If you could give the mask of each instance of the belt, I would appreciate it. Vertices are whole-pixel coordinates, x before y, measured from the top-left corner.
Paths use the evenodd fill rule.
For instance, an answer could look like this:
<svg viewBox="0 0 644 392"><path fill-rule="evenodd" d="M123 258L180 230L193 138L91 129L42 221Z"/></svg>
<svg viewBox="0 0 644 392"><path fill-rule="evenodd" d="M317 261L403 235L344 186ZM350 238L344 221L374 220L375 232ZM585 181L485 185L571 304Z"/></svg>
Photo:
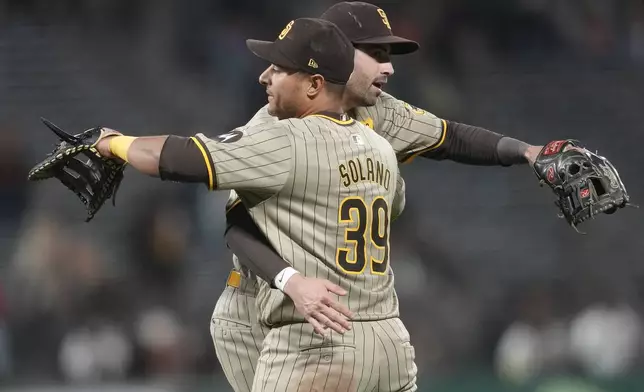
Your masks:
<svg viewBox="0 0 644 392"><path fill-rule="evenodd" d="M227 280L227 285L235 288L239 288L241 284L241 276L240 272L233 270L232 269Z"/></svg>

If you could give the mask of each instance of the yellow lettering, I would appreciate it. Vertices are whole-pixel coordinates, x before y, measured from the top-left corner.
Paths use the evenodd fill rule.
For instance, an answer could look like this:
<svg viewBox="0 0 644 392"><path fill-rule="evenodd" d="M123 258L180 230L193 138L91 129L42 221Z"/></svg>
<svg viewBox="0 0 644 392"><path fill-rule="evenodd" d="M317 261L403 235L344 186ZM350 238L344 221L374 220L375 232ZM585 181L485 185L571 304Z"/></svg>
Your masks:
<svg viewBox="0 0 644 392"><path fill-rule="evenodd" d="M390 31L391 29L391 27L386 14L382 9L378 9L377 11L381 17L383 22L387 27Z"/></svg>
<svg viewBox="0 0 644 392"><path fill-rule="evenodd" d="M404 102L404 106L411 111L416 114L422 115L426 113L426 111L424 110Z"/></svg>
<svg viewBox="0 0 644 392"><path fill-rule="evenodd" d="M281 32L277 38L281 40L285 38L285 37L291 29L294 23L294 20L293 20L286 25L286 26Z"/></svg>

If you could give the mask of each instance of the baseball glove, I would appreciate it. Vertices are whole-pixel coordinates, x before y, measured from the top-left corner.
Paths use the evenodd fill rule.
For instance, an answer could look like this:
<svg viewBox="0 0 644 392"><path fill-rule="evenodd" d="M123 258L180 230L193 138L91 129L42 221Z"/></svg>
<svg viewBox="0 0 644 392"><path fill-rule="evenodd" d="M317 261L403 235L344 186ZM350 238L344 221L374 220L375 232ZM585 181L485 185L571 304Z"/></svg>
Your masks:
<svg viewBox="0 0 644 392"><path fill-rule="evenodd" d="M94 147L99 140L115 132L107 132L99 127L89 129L77 135L70 135L47 120L41 119L60 139L52 153L30 170L28 180L35 181L56 178L64 185L76 194L86 206L87 212L86 222L89 222L108 199L112 198L113 206L115 203L115 195L122 180L126 163L120 160L103 158Z"/></svg>
<svg viewBox="0 0 644 392"><path fill-rule="evenodd" d="M616 169L608 160L581 147L573 140L557 140L549 143L541 150L534 164L534 169L541 185L546 184L553 190L558 199L555 203L560 210L560 217L565 218L570 225L577 230L578 224L595 217L599 213L611 214L626 206L635 206L629 203L630 199Z"/></svg>

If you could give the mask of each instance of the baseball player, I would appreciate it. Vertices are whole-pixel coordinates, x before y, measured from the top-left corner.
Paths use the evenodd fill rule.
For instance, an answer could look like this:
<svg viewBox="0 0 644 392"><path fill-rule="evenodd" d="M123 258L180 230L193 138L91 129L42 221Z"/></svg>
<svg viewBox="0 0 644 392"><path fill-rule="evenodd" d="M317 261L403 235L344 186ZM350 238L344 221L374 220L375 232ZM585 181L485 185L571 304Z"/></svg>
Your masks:
<svg viewBox="0 0 644 392"><path fill-rule="evenodd" d="M355 68L345 92L344 105L352 116L370 127L389 141L396 152L399 162L410 162L416 155L436 160L446 159L467 164L508 166L533 162L541 148L480 128L442 119L384 93L382 89L394 71L389 59L391 55L400 55L414 52L420 47L417 43L393 35L390 23L384 11L371 4L359 2L343 2L330 7L321 17L335 23L352 41L356 49ZM235 254L234 266L225 289L214 310L211 327L211 331L219 360L230 383L237 392L249 391L256 363L268 326L258 321L257 308L252 301L259 294L254 272L275 287L276 278L286 275L290 277L282 291L293 299L293 305L312 325L316 332L323 333L325 326L336 331L343 325L340 317L333 317L334 298L331 294L345 294L328 282L312 279L310 273L280 259L249 217L242 203L232 194L228 205L227 216L228 226L226 236L228 245ZM264 107L250 121L263 123L274 121ZM354 293L348 293L348 302L369 300ZM259 306L271 302L259 297Z"/></svg>
<svg viewBox="0 0 644 392"><path fill-rule="evenodd" d="M165 180L206 183L211 190L235 189L254 222L282 258L312 276L335 275L341 288L366 299L362 301L345 301L357 323L343 334L317 335L279 290L260 288L262 322L272 327L266 336L257 374L253 383L252 391L275 390L415 390L416 371L412 345L402 323L396 316L398 309L389 259L389 224L404 208L404 186L398 172L396 154L388 142L366 126L343 113L342 100L345 85L353 70L355 52L351 42L334 24L324 20L303 18L290 22L274 42L248 40L247 44L253 53L272 64L259 78L267 88L268 100L267 111L278 121L239 128L214 140L200 134L188 139L176 136L128 137L111 130L95 144L101 156L122 158L139 171ZM387 362L395 359L398 368L383 374L369 370L388 367ZM287 271L274 282L280 289L289 279Z"/></svg>

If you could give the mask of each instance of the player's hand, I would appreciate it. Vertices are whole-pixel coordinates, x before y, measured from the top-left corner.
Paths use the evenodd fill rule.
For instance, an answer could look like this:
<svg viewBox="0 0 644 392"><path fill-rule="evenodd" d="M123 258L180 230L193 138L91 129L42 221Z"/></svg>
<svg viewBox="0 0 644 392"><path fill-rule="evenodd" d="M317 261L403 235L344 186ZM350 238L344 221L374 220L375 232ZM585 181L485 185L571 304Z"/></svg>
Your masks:
<svg viewBox="0 0 644 392"><path fill-rule="evenodd" d="M536 160L536 159L543 147L544 146L532 146L528 147L524 154L524 155L530 166L533 166Z"/></svg>
<svg viewBox="0 0 644 392"><path fill-rule="evenodd" d="M343 296L347 294L345 290L325 279L309 278L303 276L299 274L295 274L288 281L283 291L292 299L297 309L314 328L315 332L321 335L326 335L329 328L341 334L352 328L348 320L353 315L348 308L340 303L334 298L334 294Z"/></svg>
<svg viewBox="0 0 644 392"><path fill-rule="evenodd" d="M528 147L524 154L525 157L528 162L531 166L534 166L534 164L538 156L543 148L543 146L531 146L529 147ZM566 146L564 150L564 151L571 150L577 150L583 152L587 152L587 150L586 149L573 146Z"/></svg>
<svg viewBox="0 0 644 392"><path fill-rule="evenodd" d="M103 157L108 158L117 158L112 153L110 149L110 141L112 137L122 135L121 133L112 129L106 128L102 128L102 133L99 139L96 143L95 146L98 151Z"/></svg>

